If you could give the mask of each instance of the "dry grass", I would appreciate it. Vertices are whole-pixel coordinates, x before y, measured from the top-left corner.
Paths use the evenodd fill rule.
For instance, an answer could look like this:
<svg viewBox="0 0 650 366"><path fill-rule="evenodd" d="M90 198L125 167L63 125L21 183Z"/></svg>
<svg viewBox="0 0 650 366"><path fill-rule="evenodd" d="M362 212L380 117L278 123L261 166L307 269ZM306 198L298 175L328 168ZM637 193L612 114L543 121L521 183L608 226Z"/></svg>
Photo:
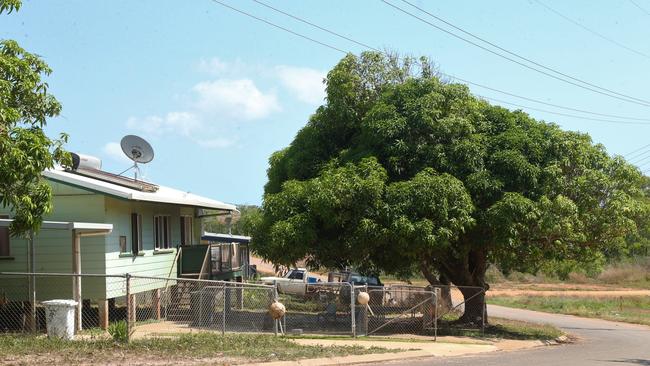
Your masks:
<svg viewBox="0 0 650 366"><path fill-rule="evenodd" d="M487 298L489 303L504 306L555 313L573 315L632 323L650 325L650 300L647 296L639 297L597 297L525 296L503 296Z"/></svg>
<svg viewBox="0 0 650 366"><path fill-rule="evenodd" d="M632 263L623 265L619 264L611 266L605 269L596 279L600 282L608 284L628 284L633 283L642 284L646 284L650 283L650 269L648 263L638 264Z"/></svg>
<svg viewBox="0 0 650 366"><path fill-rule="evenodd" d="M82 365L171 365L214 365L274 361L290 361L301 359L375 353L394 352L384 348L376 347L367 348L358 346L310 346L297 344L288 339L267 335L227 334L223 336L212 333L182 334L175 337L167 337L140 339L127 343L117 343L107 339L82 340L68 341L41 336L0 334L0 364L35 365L49 364Z"/></svg>

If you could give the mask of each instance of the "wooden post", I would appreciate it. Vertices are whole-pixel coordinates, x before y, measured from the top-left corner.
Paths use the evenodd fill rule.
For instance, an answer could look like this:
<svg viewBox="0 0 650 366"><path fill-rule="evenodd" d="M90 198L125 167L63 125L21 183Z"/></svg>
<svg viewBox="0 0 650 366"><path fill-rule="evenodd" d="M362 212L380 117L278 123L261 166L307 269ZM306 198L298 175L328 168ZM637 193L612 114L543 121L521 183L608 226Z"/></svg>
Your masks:
<svg viewBox="0 0 650 366"><path fill-rule="evenodd" d="M99 299L101 300L97 300L99 317L99 327L104 330L108 329L109 321L109 301L105 299Z"/></svg>
<svg viewBox="0 0 650 366"><path fill-rule="evenodd" d="M82 309L81 286L81 278L79 275L81 271L80 240L81 236L76 230L72 230L72 245L73 277L73 298L77 303L75 318L75 333L79 332L82 327Z"/></svg>
<svg viewBox="0 0 650 366"><path fill-rule="evenodd" d="M160 320L161 318L161 290L159 289L155 289L153 295L152 303L154 315L156 320Z"/></svg>
<svg viewBox="0 0 650 366"><path fill-rule="evenodd" d="M129 294L128 297L128 314L129 320L133 325L137 320L137 313L136 315L137 309L136 298L135 294Z"/></svg>

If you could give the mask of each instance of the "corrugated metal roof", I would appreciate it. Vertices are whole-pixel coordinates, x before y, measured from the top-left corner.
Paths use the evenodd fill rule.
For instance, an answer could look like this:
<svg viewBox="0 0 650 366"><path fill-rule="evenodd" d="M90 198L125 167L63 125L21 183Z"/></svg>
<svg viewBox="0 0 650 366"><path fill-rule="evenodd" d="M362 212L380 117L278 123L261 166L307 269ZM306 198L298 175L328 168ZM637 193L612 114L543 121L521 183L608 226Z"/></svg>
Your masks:
<svg viewBox="0 0 650 366"><path fill-rule="evenodd" d="M235 235L219 233L204 232L201 238L203 240L217 242L224 242L229 243L227 242L247 243L251 241L251 237L247 236Z"/></svg>
<svg viewBox="0 0 650 366"><path fill-rule="evenodd" d="M128 200L164 203L175 204L210 209L233 211L237 210L236 206L231 204L226 203L168 187L160 186L158 190L153 192L142 191L117 184L65 171L63 168L48 169L42 173L45 178L55 181L83 188Z"/></svg>

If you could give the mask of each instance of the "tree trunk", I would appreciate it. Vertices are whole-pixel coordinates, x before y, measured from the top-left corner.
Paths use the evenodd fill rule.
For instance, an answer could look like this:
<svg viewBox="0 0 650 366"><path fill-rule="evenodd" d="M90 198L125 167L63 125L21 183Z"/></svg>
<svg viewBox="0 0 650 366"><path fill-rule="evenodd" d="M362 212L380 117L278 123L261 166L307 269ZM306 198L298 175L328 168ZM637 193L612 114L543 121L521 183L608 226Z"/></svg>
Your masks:
<svg viewBox="0 0 650 366"><path fill-rule="evenodd" d="M441 274L450 279L453 284L457 286L464 298L464 310L463 314L458 321L460 323L477 326L487 325L487 312L485 300L485 292L489 289L489 285L485 281L485 275L487 268L487 252L479 247L468 252L466 257L462 258L447 258L446 262L439 264L443 267L439 269Z"/></svg>
<svg viewBox="0 0 650 366"><path fill-rule="evenodd" d="M440 289L440 299L438 299L438 313L445 312L449 310L453 307L450 285L449 281L443 276L435 276L430 270L428 264L422 262L421 269L424 276L430 284L430 287Z"/></svg>
<svg viewBox="0 0 650 366"><path fill-rule="evenodd" d="M467 287L461 286L459 289L463 295L464 299L464 310L463 314L459 320L460 323L481 326L487 323L487 315L485 299L485 290L480 287Z"/></svg>

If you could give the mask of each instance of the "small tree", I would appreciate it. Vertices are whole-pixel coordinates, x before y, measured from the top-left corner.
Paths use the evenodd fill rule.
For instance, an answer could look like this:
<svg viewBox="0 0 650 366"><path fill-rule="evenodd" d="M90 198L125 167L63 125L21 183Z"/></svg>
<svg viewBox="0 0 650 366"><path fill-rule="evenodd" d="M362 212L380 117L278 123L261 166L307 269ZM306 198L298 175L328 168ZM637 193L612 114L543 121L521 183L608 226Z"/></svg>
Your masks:
<svg viewBox="0 0 650 366"><path fill-rule="evenodd" d="M424 67L414 69L412 59L401 60L376 53L364 53L359 57L348 55L327 75L327 103L319 108L289 146L271 156L263 204L263 216L253 237L253 250L277 264L291 264L305 257L310 265L329 267L355 266L363 270L402 275L420 271L433 285L450 283L476 288L460 288L467 301L463 322L481 320L485 304L482 290L489 287L484 278L489 263L498 264L502 269L535 272L547 261L571 259L588 263L600 257L604 249L622 245L624 236L633 232L645 209L640 200L640 172L620 158L611 158L601 145L594 145L586 134L562 131L558 126L534 120L520 110L512 112L472 96L465 85L445 83L434 76L426 60L420 60Z"/></svg>
<svg viewBox="0 0 650 366"><path fill-rule="evenodd" d="M0 40L0 205L12 208L15 215L11 230L14 235L20 235L31 229L37 229L46 213L51 210L51 190L41 177L41 172L57 164L68 164L70 158L61 145L67 141L67 135L63 134L56 140L50 139L43 131L47 118L58 116L62 106L48 91L48 84L42 81L40 77L51 74L51 69L37 56L27 52L13 40ZM20 8L20 0L0 0L0 15L5 12L9 13Z"/></svg>

